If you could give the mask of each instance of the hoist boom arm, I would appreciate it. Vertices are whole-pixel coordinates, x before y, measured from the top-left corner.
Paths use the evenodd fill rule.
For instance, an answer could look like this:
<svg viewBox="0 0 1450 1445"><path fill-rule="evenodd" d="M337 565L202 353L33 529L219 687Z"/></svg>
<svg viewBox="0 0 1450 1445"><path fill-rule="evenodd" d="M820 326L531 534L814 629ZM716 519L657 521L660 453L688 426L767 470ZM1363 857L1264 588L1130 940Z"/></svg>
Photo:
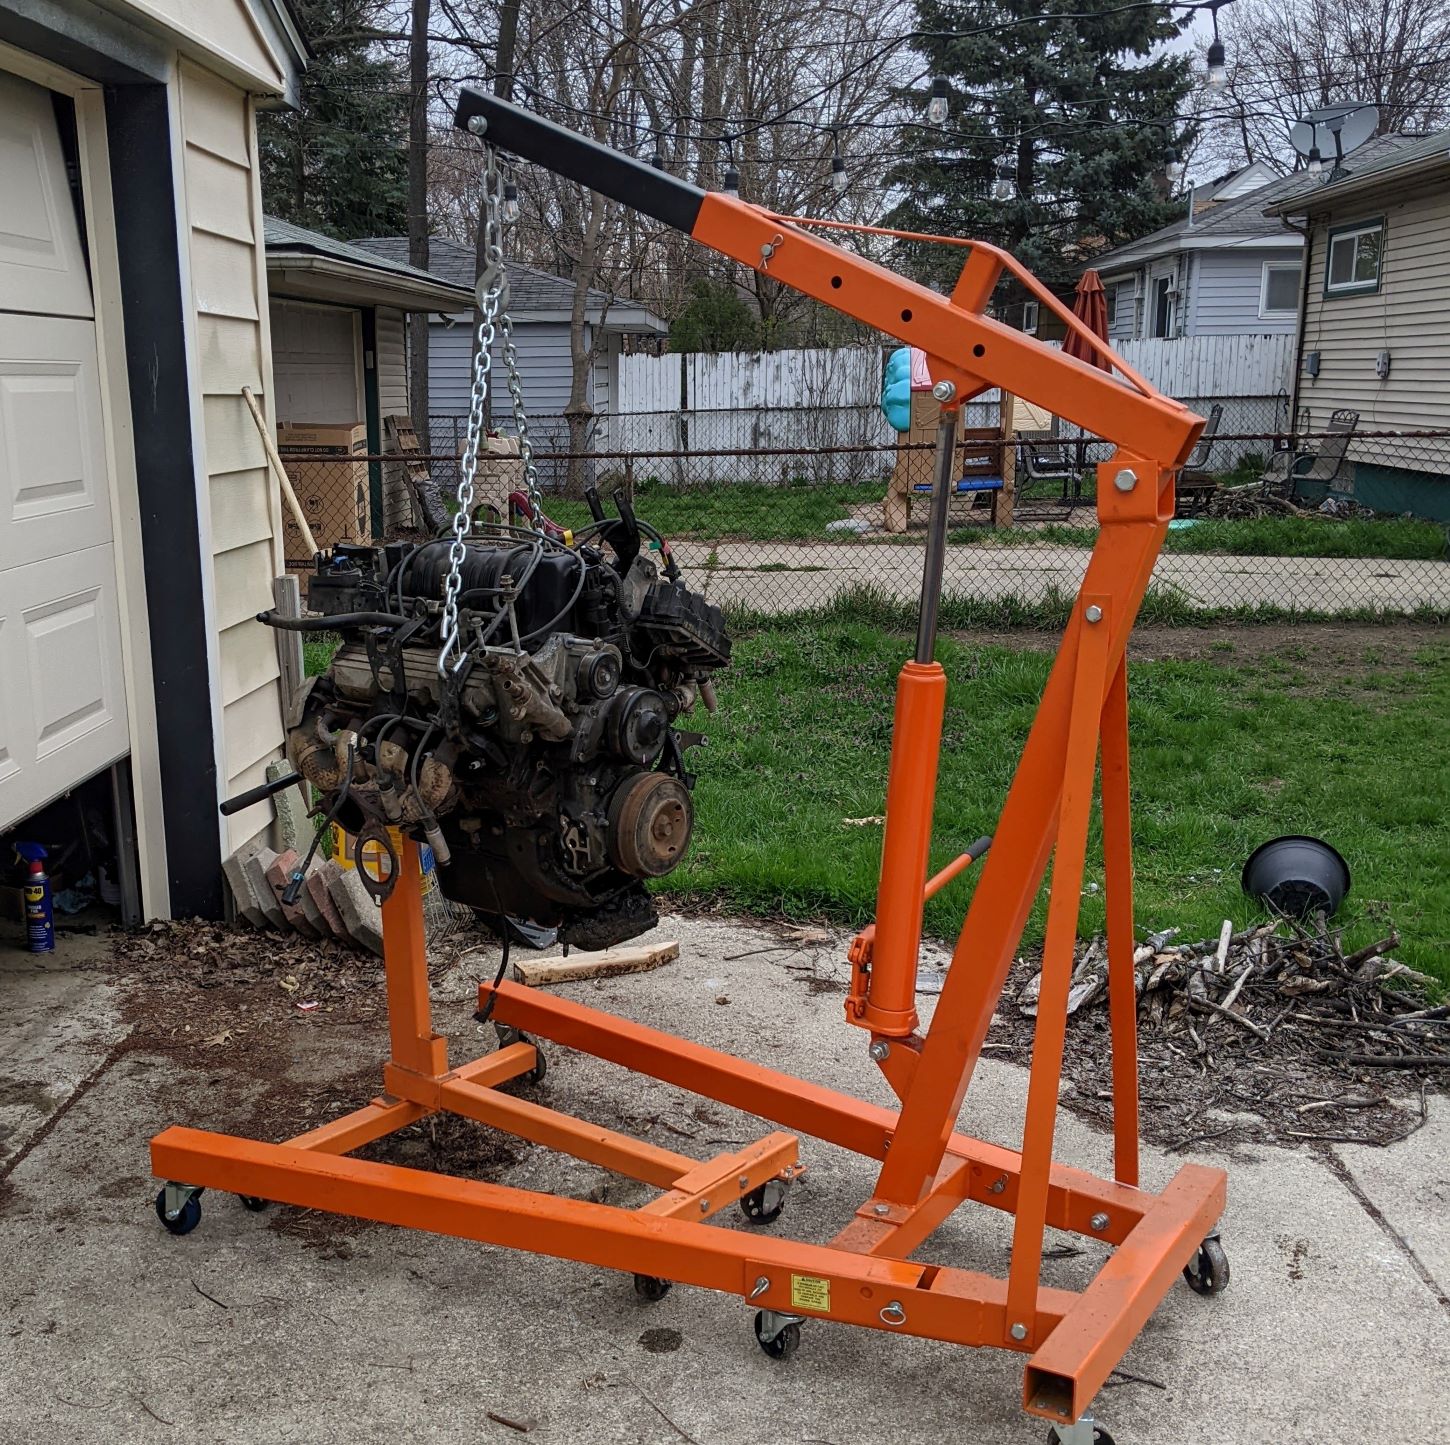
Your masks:
<svg viewBox="0 0 1450 1445"><path fill-rule="evenodd" d="M961 275L950 299L819 237L802 226L728 194L704 190L503 99L467 87L461 93L454 122L506 152L549 169L684 232L697 241L862 322L925 351L933 380L952 382L957 404L995 385L1169 470L1184 463L1204 426L1204 420L1144 382L1094 336L1093 344L1113 362L1117 376L1057 350L982 314L1000 277L1007 271L1072 329L1083 330L1079 320L1008 254L986 243L972 242Z"/></svg>

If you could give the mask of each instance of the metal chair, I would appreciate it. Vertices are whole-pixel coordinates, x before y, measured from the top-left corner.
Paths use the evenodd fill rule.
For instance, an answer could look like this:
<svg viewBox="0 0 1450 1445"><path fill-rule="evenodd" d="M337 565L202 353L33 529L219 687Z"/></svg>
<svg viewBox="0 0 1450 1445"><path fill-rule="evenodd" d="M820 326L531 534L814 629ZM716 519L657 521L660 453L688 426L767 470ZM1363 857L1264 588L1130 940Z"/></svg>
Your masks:
<svg viewBox="0 0 1450 1445"><path fill-rule="evenodd" d="M1312 500L1322 500L1344 469L1348 446L1357 428L1360 412L1350 409L1338 409L1333 412L1317 447L1283 451L1274 455L1260 480L1270 490L1297 497L1304 493L1304 483L1319 494Z"/></svg>
<svg viewBox="0 0 1450 1445"><path fill-rule="evenodd" d="M1222 419L1224 408L1221 403L1214 403L1210 409L1203 432L1180 472L1176 484L1176 515L1202 511L1218 486L1217 478L1206 470L1213 444Z"/></svg>
<svg viewBox="0 0 1450 1445"><path fill-rule="evenodd" d="M1040 480L1061 482L1062 501L1067 502L1076 498L1080 491L1081 473L1073 463L1071 447L1060 442L1020 439L1018 443L1019 458L1018 489L1019 495Z"/></svg>

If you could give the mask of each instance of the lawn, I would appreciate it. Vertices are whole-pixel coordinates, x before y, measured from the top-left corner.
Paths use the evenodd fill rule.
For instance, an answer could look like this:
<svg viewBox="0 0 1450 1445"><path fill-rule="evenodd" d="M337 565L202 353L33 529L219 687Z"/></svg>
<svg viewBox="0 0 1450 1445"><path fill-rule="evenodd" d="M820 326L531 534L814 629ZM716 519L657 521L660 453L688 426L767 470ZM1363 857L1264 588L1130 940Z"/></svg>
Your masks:
<svg viewBox="0 0 1450 1445"><path fill-rule="evenodd" d="M1328 837L1350 862L1355 882L1342 914L1351 946L1374 940L1392 919L1405 939L1398 958L1450 981L1450 754L1427 737L1427 724L1450 711L1450 638L1440 635L1384 666L1367 647L1357 668L1328 671L1317 665L1313 637L1239 658L1230 635L1195 658L1140 662L1131 676L1138 926L1143 930L1177 926L1190 938L1213 936L1224 916L1243 923L1259 914L1237 885L1242 861L1259 842L1281 833L1304 832ZM734 663L719 679L720 712L702 724L712 745L696 754L698 823L692 853L663 889L763 912L859 923L872 911L880 854L881 829L845 822L881 813L890 735L893 677L910 650L909 639L846 620L760 630L737 641ZM991 831L1050 663L1047 653L944 639L939 654L951 677L933 860L938 867L980 832ZM971 872L927 907L928 931L954 938L973 886ZM1086 934L1102 928L1102 894L1084 896L1081 928ZM1043 900L1029 923L1027 945L1040 938ZM1087 876L1100 884L1101 868L1094 860Z"/></svg>
<svg viewBox="0 0 1450 1445"><path fill-rule="evenodd" d="M860 508L876 521L886 485L880 479L856 483L741 484L680 488L657 484L641 485L634 500L637 513L670 540L829 541L870 545L890 541L922 543L922 533L887 539L878 535L862 539L850 533L827 533L827 523L847 518ZM1376 520L1284 516L1242 520L1204 519L1170 529L1163 550L1177 553L1344 558L1437 559L1447 557L1447 530L1437 523L1403 518ZM1043 527L990 528L980 525L954 528L948 538L954 545L1091 547L1097 535L1095 526L1054 524ZM551 496L544 502L549 515L563 526L580 528L590 520L584 502ZM917 517L925 516L926 498L917 498Z"/></svg>

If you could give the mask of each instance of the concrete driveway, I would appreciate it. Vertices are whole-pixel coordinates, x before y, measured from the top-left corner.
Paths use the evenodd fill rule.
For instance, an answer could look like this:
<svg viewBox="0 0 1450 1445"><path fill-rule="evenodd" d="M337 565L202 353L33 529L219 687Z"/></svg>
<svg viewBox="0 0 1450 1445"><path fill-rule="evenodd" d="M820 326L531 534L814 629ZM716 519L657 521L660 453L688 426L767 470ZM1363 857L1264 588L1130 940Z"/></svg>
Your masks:
<svg viewBox="0 0 1450 1445"><path fill-rule="evenodd" d="M1266 606L1328 614L1350 611L1402 611L1450 608L1450 562L1361 558L1268 557L1167 553L1158 558L1152 585L1195 609ZM920 544L867 540L851 544L734 542L673 544L691 587L702 589L713 603L779 614L822 606L842 592L865 585L909 602L919 595L923 549ZM987 600L1010 598L1033 603L1053 593L1076 592L1090 556L1085 549L1052 545L981 545L948 547L943 588L948 595Z"/></svg>
<svg viewBox="0 0 1450 1445"><path fill-rule="evenodd" d="M5 1049L0 1058L0 1441L137 1442L571 1442L612 1445L1043 1441L1047 1427L1019 1413L1019 1359L810 1322L795 1358L776 1364L758 1350L740 1301L681 1287L653 1306L637 1299L627 1277L462 1242L279 1208L253 1215L227 1196L206 1195L201 1227L182 1239L164 1234L154 1215L145 1143L166 1122L241 1129L274 1138L369 1098L385 1035L372 988L351 1005L303 1014L273 976L241 989L155 964L140 982L114 979L95 940L43 962L0 947ZM1450 1366L1449 1108L1435 1097L1429 1126L1392 1150L1255 1151L1233 1159L1146 1151L1146 1184L1159 1186L1187 1156L1227 1164L1232 1174L1223 1235L1234 1273L1228 1292L1206 1300L1177 1285L1123 1362L1131 1375L1100 1394L1096 1415L1122 1445L1259 1445L1450 1441L1444 1386ZM681 939L682 959L655 973L569 987L578 998L885 1103L862 1036L841 1022L842 946L782 947L778 935L742 923L668 919L661 934ZM554 1048L543 1099L701 1156L753 1136L744 1117ZM803 1139L809 1172L772 1231L828 1238L870 1189L866 1162ZM624 1203L644 1197L638 1187L530 1147L485 1145L471 1165L488 1178ZM1024 1107L1026 1072L999 1057L984 1064L963 1114L963 1128L1010 1144ZM922 1256L1001 1272L1008 1243L1001 1215L962 1211L925 1246ZM435 980L436 1025L454 1034L458 1061L490 1046L471 1016L478 964L464 961ZM1064 1113L1058 1156L1104 1170L1108 1141ZM1050 1284L1085 1284L1102 1252L1093 1246L1044 1264ZM409 1147L427 1157L426 1124ZM530 1427L523 1435L488 1412Z"/></svg>

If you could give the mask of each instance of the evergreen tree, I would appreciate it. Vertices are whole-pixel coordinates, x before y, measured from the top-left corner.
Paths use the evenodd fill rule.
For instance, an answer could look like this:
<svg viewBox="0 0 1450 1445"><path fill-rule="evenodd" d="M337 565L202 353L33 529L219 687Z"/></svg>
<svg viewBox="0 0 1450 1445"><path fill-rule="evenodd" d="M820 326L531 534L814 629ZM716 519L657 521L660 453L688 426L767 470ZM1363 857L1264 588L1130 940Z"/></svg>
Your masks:
<svg viewBox="0 0 1450 1445"><path fill-rule="evenodd" d="M375 39L383 6L380 0L293 0L292 9L314 55L302 78L299 110L266 112L258 117L264 203L270 215L343 239L404 232L407 221L407 178L408 82L406 69L381 51Z"/></svg>
<svg viewBox="0 0 1450 1445"><path fill-rule="evenodd" d="M911 126L903 130L904 157L887 179L905 196L890 216L891 225L995 242L1015 255L1050 285L1064 286L1092 256L1169 223L1183 207L1167 198L1166 166L1191 138L1192 129L1176 119L1194 82L1191 58L1178 53L1148 57L1185 25L1168 7L1122 10L1121 0L915 0L918 27L927 32L953 32L953 38L924 38L916 43L927 58L928 78L908 95L924 122L933 77L945 77L950 90L950 117L942 128ZM924 246L911 252L922 279L948 284L960 268L960 254Z"/></svg>

